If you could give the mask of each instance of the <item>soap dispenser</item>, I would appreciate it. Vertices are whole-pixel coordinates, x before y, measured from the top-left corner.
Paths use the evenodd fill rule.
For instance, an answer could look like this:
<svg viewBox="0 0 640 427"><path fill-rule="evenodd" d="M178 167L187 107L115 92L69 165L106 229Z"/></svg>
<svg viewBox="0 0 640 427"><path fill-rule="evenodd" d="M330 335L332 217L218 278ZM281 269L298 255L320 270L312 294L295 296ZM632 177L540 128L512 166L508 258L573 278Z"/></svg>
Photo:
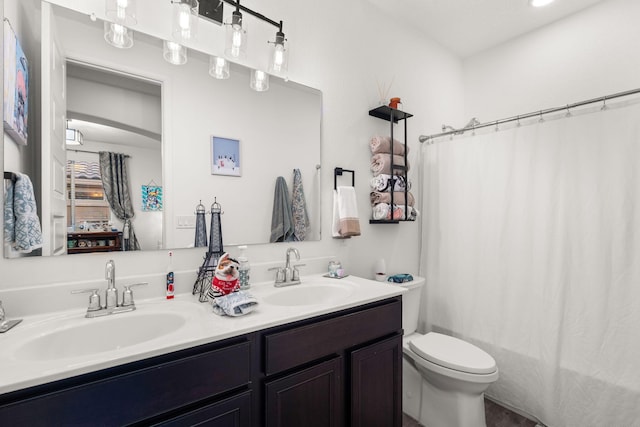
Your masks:
<svg viewBox="0 0 640 427"><path fill-rule="evenodd" d="M243 245L237 247L240 251L240 256L238 257L239 269L238 267L239 276L240 290L250 289L250 282L249 284L250 276L250 265L247 257L245 252L248 246Z"/></svg>

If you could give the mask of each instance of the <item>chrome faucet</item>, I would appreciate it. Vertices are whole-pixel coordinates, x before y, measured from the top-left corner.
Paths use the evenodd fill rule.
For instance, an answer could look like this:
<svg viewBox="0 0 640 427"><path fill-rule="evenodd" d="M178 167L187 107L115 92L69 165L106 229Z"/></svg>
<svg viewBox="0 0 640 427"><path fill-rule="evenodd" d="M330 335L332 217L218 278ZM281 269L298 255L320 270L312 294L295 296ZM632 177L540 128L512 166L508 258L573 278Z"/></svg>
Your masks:
<svg viewBox="0 0 640 427"><path fill-rule="evenodd" d="M105 305L102 306L100 300L99 289L89 289L73 290L71 294L86 293L90 292L89 303L85 317L90 318L119 313L124 312L132 311L136 309L131 288L135 286L149 285L145 282L124 286L125 290L123 293L121 304L118 300L118 291L115 285L115 264L114 260L110 260L106 263L105 270L105 278L107 281L107 288L105 292Z"/></svg>
<svg viewBox="0 0 640 427"><path fill-rule="evenodd" d="M15 326L22 321L22 319L8 320L6 320L5 311L2 305L2 301L0 301L0 333L2 333L6 332L10 329Z"/></svg>
<svg viewBox="0 0 640 427"><path fill-rule="evenodd" d="M115 286L115 262L111 259L106 263L105 270L105 278L107 281L107 287L105 295L106 305L107 309L116 307L118 304L118 292Z"/></svg>
<svg viewBox="0 0 640 427"><path fill-rule="evenodd" d="M298 267L304 266L306 264L301 264L291 265L291 253L295 254L296 260L300 260L300 255L298 249L291 247L286 250L286 258L285 267L278 267L268 269L270 270L277 270L275 282L275 287L280 287L298 284L300 283L300 277Z"/></svg>

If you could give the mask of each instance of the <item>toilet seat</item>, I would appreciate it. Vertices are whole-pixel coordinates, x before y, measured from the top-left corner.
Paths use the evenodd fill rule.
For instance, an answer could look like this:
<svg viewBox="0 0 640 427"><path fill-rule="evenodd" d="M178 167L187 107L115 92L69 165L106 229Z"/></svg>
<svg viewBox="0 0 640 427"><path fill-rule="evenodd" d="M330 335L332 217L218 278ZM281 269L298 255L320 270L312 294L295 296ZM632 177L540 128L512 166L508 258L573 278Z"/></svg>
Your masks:
<svg viewBox="0 0 640 427"><path fill-rule="evenodd" d="M472 374L490 374L496 372L497 369L495 360L490 355L479 348L465 341L446 335L433 332L430 332L425 335L415 337L408 342L409 347L415 354L428 361L449 369Z"/></svg>

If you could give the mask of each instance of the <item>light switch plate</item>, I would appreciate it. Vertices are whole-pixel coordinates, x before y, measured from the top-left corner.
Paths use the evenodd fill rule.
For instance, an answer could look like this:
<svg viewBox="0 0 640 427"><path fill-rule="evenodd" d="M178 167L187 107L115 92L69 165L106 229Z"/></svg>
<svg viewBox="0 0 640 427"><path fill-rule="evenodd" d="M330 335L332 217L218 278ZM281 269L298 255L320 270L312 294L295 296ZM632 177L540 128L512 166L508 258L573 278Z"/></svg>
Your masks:
<svg viewBox="0 0 640 427"><path fill-rule="evenodd" d="M176 217L176 228L181 229L195 229L196 219L195 215L179 215L177 216Z"/></svg>

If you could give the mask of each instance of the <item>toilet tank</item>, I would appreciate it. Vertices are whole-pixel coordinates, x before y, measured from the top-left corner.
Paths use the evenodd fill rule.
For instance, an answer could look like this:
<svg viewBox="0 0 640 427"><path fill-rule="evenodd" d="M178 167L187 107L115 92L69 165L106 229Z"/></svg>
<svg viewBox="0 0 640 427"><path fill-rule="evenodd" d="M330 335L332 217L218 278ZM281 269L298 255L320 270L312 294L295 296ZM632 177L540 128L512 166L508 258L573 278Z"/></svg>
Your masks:
<svg viewBox="0 0 640 427"><path fill-rule="evenodd" d="M414 280L409 282L396 285L408 289L408 292L402 294L402 324L405 336L414 333L417 329L421 303L421 295L425 282L425 278L414 276Z"/></svg>

